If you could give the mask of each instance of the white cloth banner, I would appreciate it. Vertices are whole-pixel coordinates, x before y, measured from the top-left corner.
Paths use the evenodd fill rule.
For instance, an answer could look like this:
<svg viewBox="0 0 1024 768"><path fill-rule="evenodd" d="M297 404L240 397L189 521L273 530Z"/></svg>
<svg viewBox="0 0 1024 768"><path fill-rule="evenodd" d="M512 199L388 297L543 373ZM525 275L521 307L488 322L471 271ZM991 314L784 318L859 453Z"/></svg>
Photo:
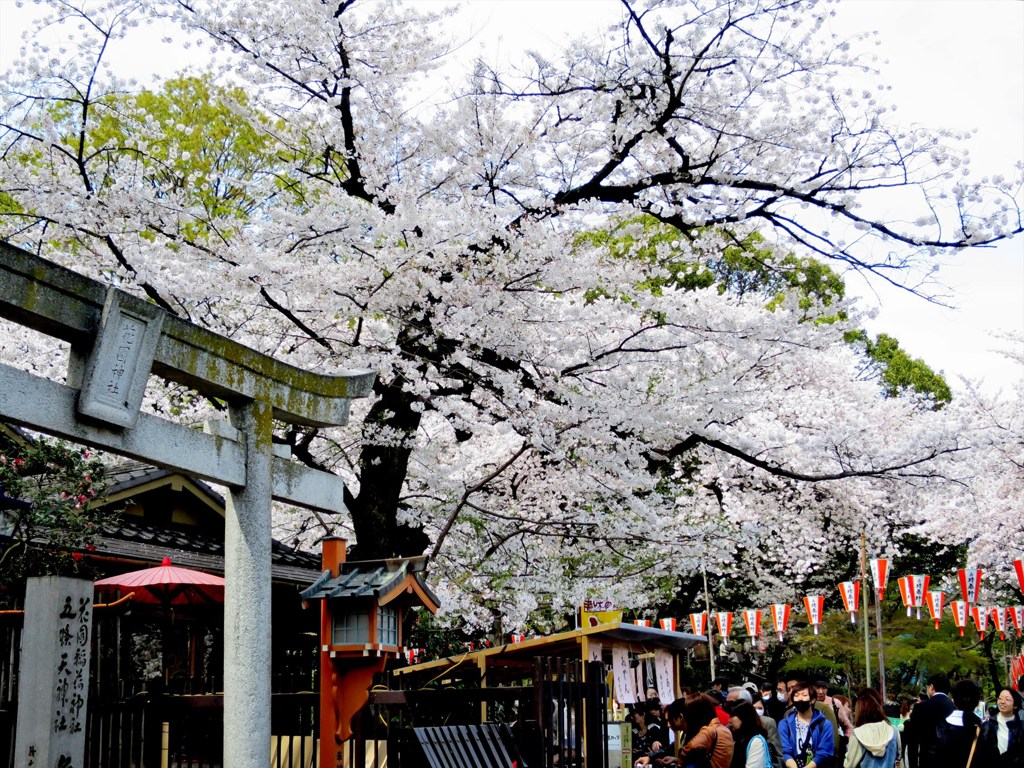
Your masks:
<svg viewBox="0 0 1024 768"><path fill-rule="evenodd" d="M657 687L661 704L668 705L674 701L673 655L665 649L656 649L654 653Z"/></svg>
<svg viewBox="0 0 1024 768"><path fill-rule="evenodd" d="M593 641L588 641L588 661L593 662L602 662L603 647L601 643Z"/></svg>
<svg viewBox="0 0 1024 768"><path fill-rule="evenodd" d="M627 646L615 644L612 648L613 672L616 699L621 704L633 704L637 703L636 689L633 671L630 666L629 650Z"/></svg>

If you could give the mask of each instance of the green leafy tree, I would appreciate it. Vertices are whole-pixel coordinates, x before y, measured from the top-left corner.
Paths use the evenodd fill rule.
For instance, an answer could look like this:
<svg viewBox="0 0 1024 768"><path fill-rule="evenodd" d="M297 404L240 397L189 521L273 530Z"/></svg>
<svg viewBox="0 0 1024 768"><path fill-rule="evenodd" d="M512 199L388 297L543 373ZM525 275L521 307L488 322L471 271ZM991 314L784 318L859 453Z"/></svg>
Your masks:
<svg viewBox="0 0 1024 768"><path fill-rule="evenodd" d="M741 297L750 296L763 301L768 308L776 308L794 292L799 295L799 305L807 320L816 307L829 307L845 296L845 286L840 276L824 263L811 258L800 258L790 253L781 255L757 231L741 237L728 230L721 229L721 247L701 261L683 255L681 243L688 236L681 231L646 214L621 221L608 228L579 234L575 243L607 248L610 258L636 260L650 267L659 267L661 274L643 281L637 287L658 294L667 288L694 290L716 287L720 294L729 293ZM831 318L823 317L820 310L813 317L818 322L833 320L846 316L841 313ZM590 292L591 300L606 294L599 286Z"/></svg>
<svg viewBox="0 0 1024 768"><path fill-rule="evenodd" d="M211 236L228 239L233 227L243 226L261 207L271 203L264 190L256 194L253 181L264 176L277 177L276 193L295 193L299 186L282 172L297 159L279 143L275 129L281 125L251 109L247 93L240 87L216 86L209 75L179 77L166 81L159 91L143 90L136 93L111 95L97 106L101 113L85 137L86 151L107 155L106 172L94 182L106 186L116 183L132 166L159 195L186 193L193 206L178 235L195 241ZM160 126L159 139L153 139L153 132L136 130L137 123ZM81 137L71 132L66 139L69 151ZM155 216L153 229L161 227ZM157 232L141 233L152 238Z"/></svg>
<svg viewBox="0 0 1024 768"><path fill-rule="evenodd" d="M922 359L913 357L900 347L898 340L886 334L880 334L874 340L863 330L847 333L847 342L863 344L869 362L867 368L879 381L886 395L892 397L901 396L911 392L930 397L936 408L940 408L952 400L952 391L942 375L929 367Z"/></svg>

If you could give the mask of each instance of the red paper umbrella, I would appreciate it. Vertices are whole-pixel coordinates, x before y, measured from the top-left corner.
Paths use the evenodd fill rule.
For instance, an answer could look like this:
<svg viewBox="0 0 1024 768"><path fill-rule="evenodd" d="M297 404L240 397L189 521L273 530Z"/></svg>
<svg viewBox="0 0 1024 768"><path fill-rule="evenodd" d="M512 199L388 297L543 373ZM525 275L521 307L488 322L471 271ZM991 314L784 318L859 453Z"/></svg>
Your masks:
<svg viewBox="0 0 1024 768"><path fill-rule="evenodd" d="M104 591L135 592L135 602L171 606L224 602L224 578L191 569L173 566L170 559L165 557L160 566L130 572L96 581L94 586Z"/></svg>

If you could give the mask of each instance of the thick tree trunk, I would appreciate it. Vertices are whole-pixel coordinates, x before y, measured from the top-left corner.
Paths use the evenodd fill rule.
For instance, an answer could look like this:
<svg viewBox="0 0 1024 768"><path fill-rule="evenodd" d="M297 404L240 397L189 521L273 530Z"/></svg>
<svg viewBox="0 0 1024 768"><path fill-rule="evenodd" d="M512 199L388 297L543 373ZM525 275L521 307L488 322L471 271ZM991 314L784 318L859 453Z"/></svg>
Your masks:
<svg viewBox="0 0 1024 768"><path fill-rule="evenodd" d="M371 434L361 450L359 493L349 503L356 539L351 552L351 559L371 559L400 556L404 557L421 555L426 549L430 541L421 528L398 524L397 520L402 488L407 474L409 459L422 414L412 408L416 397L403 389L399 380L376 385L378 398L365 419L366 430L372 432L381 427L401 437L391 441L382 441Z"/></svg>

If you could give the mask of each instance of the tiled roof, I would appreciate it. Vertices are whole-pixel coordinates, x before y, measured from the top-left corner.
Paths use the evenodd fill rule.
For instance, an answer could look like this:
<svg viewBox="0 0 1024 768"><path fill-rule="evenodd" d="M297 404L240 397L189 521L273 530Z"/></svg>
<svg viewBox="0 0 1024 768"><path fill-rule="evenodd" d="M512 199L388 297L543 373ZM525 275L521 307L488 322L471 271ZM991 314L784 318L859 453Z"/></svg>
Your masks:
<svg viewBox="0 0 1024 768"><path fill-rule="evenodd" d="M121 460L116 463L105 466L105 476L106 486L103 494L112 496L118 493L167 477L180 473L158 468L141 462L128 460ZM203 481L197 478L189 477L190 481L213 501L217 506L224 507L225 502L224 498Z"/></svg>
<svg viewBox="0 0 1024 768"><path fill-rule="evenodd" d="M107 527L94 543L101 553L159 563L163 557L170 557L174 563L179 565L223 572L224 546L222 531L213 532L192 526L181 526L170 524L150 524L129 515L121 515L112 525ZM320 555L302 551L272 540L272 578L307 585L313 574L320 571ZM112 495L177 474L142 462L127 460L121 460L106 467L107 485L103 494ZM224 508L225 499L204 482L196 478L189 478L192 484L209 497L215 506Z"/></svg>
<svg viewBox="0 0 1024 768"><path fill-rule="evenodd" d="M121 514L94 536L95 557L121 559L142 564L159 564L164 557L170 557L174 565L224 573L224 548L223 531L171 524L151 524L129 514ZM307 586L320 571L321 560L319 555L296 549L272 540L271 571L273 580ZM137 461L120 460L104 468L107 482L103 494L109 496L177 474ZM189 478L190 482L217 507L224 508L224 499L207 484L196 478ZM2 512L0 512L0 537L7 535Z"/></svg>
<svg viewBox="0 0 1024 768"><path fill-rule="evenodd" d="M123 516L113 524L103 529L94 541L98 554L157 564L165 557L169 557L177 565L224 573L224 544L222 538L196 529L169 525L154 526L133 519L129 516ZM274 580L304 585L319 571L320 558L316 555L289 547L277 541L272 541L271 573Z"/></svg>
<svg viewBox="0 0 1024 768"><path fill-rule="evenodd" d="M338 577L332 577L330 571L324 571L316 581L300 593L303 600L369 597L377 599L395 589L410 576L415 579L418 585L436 602L435 598L422 580L427 558L422 556L414 558L347 562L341 564Z"/></svg>

